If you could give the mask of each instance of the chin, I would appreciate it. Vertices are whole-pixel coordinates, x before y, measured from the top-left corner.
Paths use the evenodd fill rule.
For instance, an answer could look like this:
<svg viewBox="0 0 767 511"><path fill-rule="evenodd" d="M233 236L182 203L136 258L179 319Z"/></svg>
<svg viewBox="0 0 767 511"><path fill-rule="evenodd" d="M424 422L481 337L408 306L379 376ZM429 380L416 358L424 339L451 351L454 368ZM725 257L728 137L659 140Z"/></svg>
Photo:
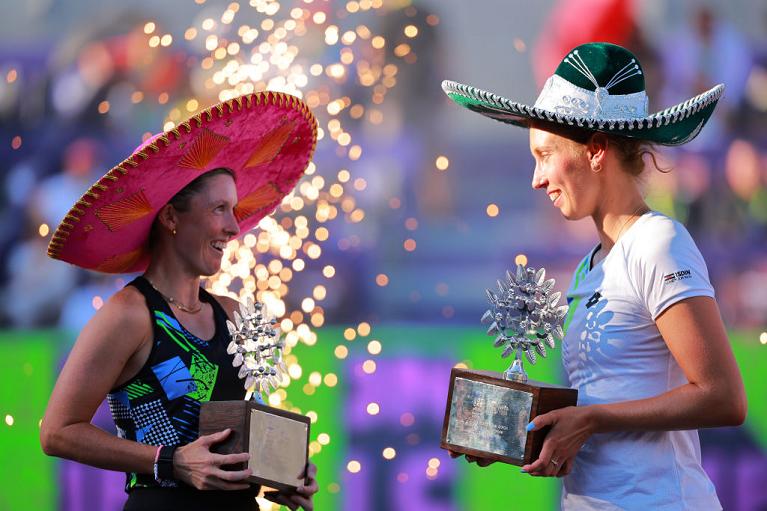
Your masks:
<svg viewBox="0 0 767 511"><path fill-rule="evenodd" d="M569 210L561 210L560 212L565 219L571 221L575 221L580 220L586 217L587 215L576 212Z"/></svg>
<svg viewBox="0 0 767 511"><path fill-rule="evenodd" d="M199 258L196 262L198 275L202 277L209 277L220 271L223 258L223 252L215 254L209 251L201 253Z"/></svg>
<svg viewBox="0 0 767 511"><path fill-rule="evenodd" d="M220 261L215 265L210 265L199 274L204 277L209 277L219 272L221 268L221 263Z"/></svg>
<svg viewBox="0 0 767 511"><path fill-rule="evenodd" d="M209 277L219 272L221 268L221 260L219 260L214 262L210 261L204 263L198 268L198 272L201 277Z"/></svg>

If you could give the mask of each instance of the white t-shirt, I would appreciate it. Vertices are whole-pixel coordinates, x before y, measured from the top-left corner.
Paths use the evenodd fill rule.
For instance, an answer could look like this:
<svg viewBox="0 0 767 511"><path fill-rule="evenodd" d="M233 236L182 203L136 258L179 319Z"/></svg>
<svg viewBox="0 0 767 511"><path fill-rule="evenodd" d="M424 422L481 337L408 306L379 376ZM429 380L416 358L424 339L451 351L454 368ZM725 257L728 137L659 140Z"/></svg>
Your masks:
<svg viewBox="0 0 767 511"><path fill-rule="evenodd" d="M604 259L589 270L594 250L585 257L578 266L567 294L570 307L566 321L566 335L562 345L562 359L570 385L578 390L578 405L584 405L635 400L656 396L688 382L658 331L654 320L673 303L694 296L714 296L704 260L685 227L673 219L656 212L648 212L638 219L619 239ZM714 487L702 468L697 430L651 432L618 432L593 435L583 446L576 458L572 473L564 479L562 508L566 510L687 510L704 511L721 509Z"/></svg>

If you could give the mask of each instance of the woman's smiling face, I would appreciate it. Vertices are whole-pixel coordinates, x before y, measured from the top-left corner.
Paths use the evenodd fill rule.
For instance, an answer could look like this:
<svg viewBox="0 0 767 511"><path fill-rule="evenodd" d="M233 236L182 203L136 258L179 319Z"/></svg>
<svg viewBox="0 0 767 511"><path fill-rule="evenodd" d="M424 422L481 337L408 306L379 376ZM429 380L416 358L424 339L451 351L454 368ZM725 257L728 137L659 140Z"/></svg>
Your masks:
<svg viewBox="0 0 767 511"><path fill-rule="evenodd" d="M234 180L228 175L216 175L207 180L201 190L189 199L189 210L177 213L179 221L175 238L181 257L189 266L191 272L204 276L212 275L219 271L224 248L229 241L238 235L240 231L234 211L237 201L237 190Z"/></svg>
<svg viewBox="0 0 767 511"><path fill-rule="evenodd" d="M591 168L586 146L546 130L530 127L530 150L536 162L532 184L533 189L544 189L552 202L566 219L575 220L591 215L598 204L600 187L596 174Z"/></svg>

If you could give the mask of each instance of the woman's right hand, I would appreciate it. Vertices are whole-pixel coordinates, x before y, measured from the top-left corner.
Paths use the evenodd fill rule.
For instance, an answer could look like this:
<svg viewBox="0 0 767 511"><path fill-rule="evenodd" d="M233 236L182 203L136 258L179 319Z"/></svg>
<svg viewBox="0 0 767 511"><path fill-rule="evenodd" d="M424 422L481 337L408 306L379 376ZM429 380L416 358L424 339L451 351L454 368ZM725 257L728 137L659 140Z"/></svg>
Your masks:
<svg viewBox="0 0 767 511"><path fill-rule="evenodd" d="M201 490L243 490L249 488L249 484L245 480L252 474L250 469L235 471L222 469L220 466L246 462L250 459L249 453L239 453L226 455L214 453L210 450L213 445L222 441L231 433L231 429L226 429L220 432L202 436L193 442L180 447L175 451L173 461L174 475L176 479Z"/></svg>

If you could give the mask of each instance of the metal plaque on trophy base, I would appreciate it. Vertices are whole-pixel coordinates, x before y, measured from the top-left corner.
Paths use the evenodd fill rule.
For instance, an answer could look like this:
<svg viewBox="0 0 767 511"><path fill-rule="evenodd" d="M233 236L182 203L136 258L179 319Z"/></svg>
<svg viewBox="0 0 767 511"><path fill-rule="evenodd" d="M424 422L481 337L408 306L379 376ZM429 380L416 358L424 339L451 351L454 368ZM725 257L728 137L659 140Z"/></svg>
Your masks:
<svg viewBox="0 0 767 511"><path fill-rule="evenodd" d="M234 470L251 469L252 475L247 479L251 483L263 485L281 490L294 490L299 486L308 484L307 480L299 476L304 472L307 465L310 425L310 419L305 416L259 404L253 401L238 400L234 401L210 401L202 404L200 414L200 435L212 434L231 427L231 432L224 442L213 445L212 452L223 454L249 452L251 456L247 464L227 466L226 469Z"/></svg>
<svg viewBox="0 0 767 511"><path fill-rule="evenodd" d="M448 402L442 432L441 447L452 451L477 457L521 466L535 461L538 457L548 428L529 432L525 431L527 424L538 415L563 407L577 405L577 390L533 381L523 383L504 379L503 374L486 371L477 371L453 368L451 375Z"/></svg>
<svg viewBox="0 0 767 511"><path fill-rule="evenodd" d="M538 356L547 357L546 345L553 349L556 341L564 338L562 324L568 309L567 305L557 306L561 293L553 291L554 279L545 280L545 269L536 270L518 265L515 273L507 272L505 281L498 281L499 294L487 289L487 296L492 308L483 315L482 321L490 324L487 333L496 336L494 347L505 347L501 357L515 356L513 363L503 374L454 368L452 371L440 445L444 449L481 458L522 466L537 460L549 427L528 433L526 425L537 416L556 409L577 404L577 390L528 380L522 364L522 352L533 365Z"/></svg>
<svg viewBox="0 0 767 511"><path fill-rule="evenodd" d="M232 431L225 441L214 445L212 451L223 454L249 452L251 456L247 464L252 472L249 482L285 491L293 490L309 482L302 476L307 468L310 424L309 417L264 405L261 393L269 394L271 390L279 386L288 370L281 356L284 345L275 327L276 320L267 318L263 305L249 298L245 304L241 304L239 313L234 311L234 323L227 319L227 326L232 339L226 351L233 356L233 366L240 368L238 376L245 380L244 387L247 391L245 400L205 402L201 404L199 420L199 433L202 437L231 427ZM235 471L247 468L245 463L226 467Z"/></svg>

